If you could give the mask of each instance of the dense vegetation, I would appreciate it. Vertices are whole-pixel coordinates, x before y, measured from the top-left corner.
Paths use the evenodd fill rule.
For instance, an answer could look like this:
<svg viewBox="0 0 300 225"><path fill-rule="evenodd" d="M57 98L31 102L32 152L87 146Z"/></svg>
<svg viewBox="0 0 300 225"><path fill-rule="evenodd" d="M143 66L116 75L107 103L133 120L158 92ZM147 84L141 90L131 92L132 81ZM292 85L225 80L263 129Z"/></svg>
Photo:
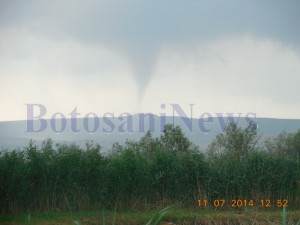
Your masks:
<svg viewBox="0 0 300 225"><path fill-rule="evenodd" d="M207 152L203 153L185 137L180 127L166 126L164 131L159 138L153 138L149 132L137 142L129 141L124 145L114 144L109 152L103 152L100 145L88 143L85 149L75 145L53 145L52 140L45 140L42 146L38 147L32 141L24 150L2 151L0 155L0 213L14 213L38 211L68 211L110 209L116 208L122 210L148 209L174 203L178 203L185 207L197 207L197 200L206 198L209 202L215 199L250 199L258 201L262 199L278 200L288 198L290 207L300 205L300 129L297 133L291 134L283 133L272 139L268 139L263 143L258 144L259 135L254 125L249 125L245 130L231 123L223 133L218 135L208 148Z"/></svg>

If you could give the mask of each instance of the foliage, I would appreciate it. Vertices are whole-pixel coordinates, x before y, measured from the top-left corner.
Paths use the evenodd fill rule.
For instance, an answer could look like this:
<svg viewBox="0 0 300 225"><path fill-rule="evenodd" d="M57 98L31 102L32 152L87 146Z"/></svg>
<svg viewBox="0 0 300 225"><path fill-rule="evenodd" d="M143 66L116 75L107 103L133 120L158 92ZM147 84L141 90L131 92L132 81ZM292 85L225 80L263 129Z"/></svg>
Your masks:
<svg viewBox="0 0 300 225"><path fill-rule="evenodd" d="M268 138L265 142L265 149L271 154L276 154L282 157L294 157L300 159L300 130L297 131L299 132L293 133L287 133L284 131L280 133L277 137L273 138Z"/></svg>
<svg viewBox="0 0 300 225"><path fill-rule="evenodd" d="M159 223L166 213L172 209L173 209L177 206L175 205L171 206L169 206L161 210L151 219L145 224L148 225L155 225L159 224Z"/></svg>
<svg viewBox="0 0 300 225"><path fill-rule="evenodd" d="M210 144L208 151L211 156L221 156L219 155L227 156L236 160L240 160L248 154L255 149L257 143L260 137L258 133L256 124L250 123L245 129L239 128L235 123L231 123L225 128L224 132L216 136L215 140Z"/></svg>
<svg viewBox="0 0 300 225"><path fill-rule="evenodd" d="M26 149L0 152L0 213L13 213L41 211L78 211L112 209L116 208L123 210L150 209L154 207L162 207L176 202L185 207L197 207L197 200L205 198L210 201L221 198L229 200L238 198L243 199L289 199L289 205L297 206L300 202L299 184L300 178L300 163L297 157L286 157L257 149L256 142L258 137L257 132L252 126L244 129L233 126L226 128L225 132L217 136L215 142L215 149L220 149L220 154L210 154L206 155L197 149L184 135L180 128L168 125L160 138L153 138L150 132L146 133L139 141L133 142L128 141L125 145L114 144L109 154L102 152L101 146L91 143L86 143L86 148L82 148L73 144L65 144L53 146L52 140L46 140L41 147L37 146L31 141ZM299 132L292 135L296 149Z"/></svg>
<svg viewBox="0 0 300 225"><path fill-rule="evenodd" d="M178 126L174 127L173 125L169 124L168 123L165 127L165 130L164 128L163 133L160 138L160 142L162 146L165 150L176 154L180 152L186 152L190 150L193 146L193 145L183 133L181 128Z"/></svg>

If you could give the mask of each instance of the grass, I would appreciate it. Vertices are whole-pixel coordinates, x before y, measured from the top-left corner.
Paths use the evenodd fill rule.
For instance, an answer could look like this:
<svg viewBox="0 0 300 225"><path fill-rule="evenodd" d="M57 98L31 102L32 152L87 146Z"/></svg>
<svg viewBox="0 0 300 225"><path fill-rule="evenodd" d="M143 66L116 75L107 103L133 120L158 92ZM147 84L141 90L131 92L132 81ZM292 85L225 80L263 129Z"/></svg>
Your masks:
<svg viewBox="0 0 300 225"><path fill-rule="evenodd" d="M287 224L288 218L287 220L288 215L287 217L287 211L285 207L283 207L282 214L282 225L287 225L288 223ZM299 219L296 225L299 225L300 223L300 219Z"/></svg>
<svg viewBox="0 0 300 225"><path fill-rule="evenodd" d="M267 224L300 225L300 210L294 210L288 209L288 215L285 210L281 213L281 209L275 210L258 210L258 209L238 211L230 210L219 211L207 209L203 210L194 210L176 209L172 208L166 208L160 211L132 212L111 211L67 213L59 212L37 213L18 215L6 215L0 216L0 224L7 225L58 225L56 224L65 225L113 225L140 225L144 224L149 225L155 225L162 222L186 225L195 224L211 225L214 224Z"/></svg>

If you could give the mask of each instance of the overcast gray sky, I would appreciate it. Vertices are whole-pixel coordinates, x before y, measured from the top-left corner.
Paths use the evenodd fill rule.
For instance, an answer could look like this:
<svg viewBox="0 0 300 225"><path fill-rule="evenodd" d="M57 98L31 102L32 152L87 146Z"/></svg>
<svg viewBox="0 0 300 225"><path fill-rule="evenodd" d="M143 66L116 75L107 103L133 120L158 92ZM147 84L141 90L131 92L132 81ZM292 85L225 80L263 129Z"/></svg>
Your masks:
<svg viewBox="0 0 300 225"><path fill-rule="evenodd" d="M158 113L164 111L160 107L161 103L176 103L188 110L188 104L194 104L194 118L206 111L212 114L219 112L243 113L254 112L259 117L300 118L300 23L300 1L296 0L193 0L188 1L170 0L100 0L78 1L0 0L0 121L26 119L26 109L25 104L36 103L44 104L48 110L48 116L57 111L67 114L76 106L81 113L93 112L102 115L106 112L113 112L117 114L124 112L147 112Z"/></svg>

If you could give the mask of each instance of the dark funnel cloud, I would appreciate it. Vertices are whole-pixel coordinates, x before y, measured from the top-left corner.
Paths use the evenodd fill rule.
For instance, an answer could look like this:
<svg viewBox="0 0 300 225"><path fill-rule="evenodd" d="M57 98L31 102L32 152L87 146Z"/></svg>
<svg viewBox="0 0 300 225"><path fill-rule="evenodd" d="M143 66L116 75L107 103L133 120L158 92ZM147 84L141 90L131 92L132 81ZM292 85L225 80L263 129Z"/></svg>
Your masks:
<svg viewBox="0 0 300 225"><path fill-rule="evenodd" d="M189 44L216 38L247 34L264 38L270 38L295 48L299 49L300 33L300 0L251 0L216 0L190 1L168 0L142 0L78 1L46 1L30 0L26 1L2 0L0 4L0 25L7 28L12 26L27 30L38 35L43 35L55 39L73 39L87 45L103 45L123 55L131 63L133 76L138 86L140 97L153 77L160 48L165 45Z"/></svg>

